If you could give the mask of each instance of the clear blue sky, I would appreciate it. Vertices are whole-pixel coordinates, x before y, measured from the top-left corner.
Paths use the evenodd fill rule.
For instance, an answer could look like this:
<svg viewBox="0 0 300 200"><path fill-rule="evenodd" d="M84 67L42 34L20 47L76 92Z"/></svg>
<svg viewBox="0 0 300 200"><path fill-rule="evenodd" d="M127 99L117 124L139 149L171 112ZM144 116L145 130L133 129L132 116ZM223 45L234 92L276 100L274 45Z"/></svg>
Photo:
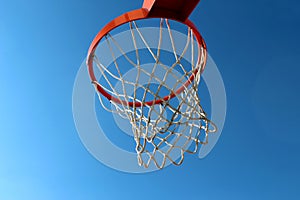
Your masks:
<svg viewBox="0 0 300 200"><path fill-rule="evenodd" d="M232 0L202 0L191 17L200 30L207 43L209 52L218 66L225 83L228 103L226 123L221 137L216 147L205 159L200 160L195 156L188 156L183 165L179 167L171 166L162 171L138 175L119 172L106 167L90 155L79 139L72 116L72 90L77 71L85 57L90 43L95 35L108 21L125 12L140 7L143 0L112 0L108 1L94 0L79 1L59 0L44 1L30 0L26 1L16 0L7 1L1 0L0 17L0 200L36 200L127 199L231 199L300 199L300 159L299 154L300 94L299 65L300 53L300 23L299 0L254 0L250 1Z"/></svg>

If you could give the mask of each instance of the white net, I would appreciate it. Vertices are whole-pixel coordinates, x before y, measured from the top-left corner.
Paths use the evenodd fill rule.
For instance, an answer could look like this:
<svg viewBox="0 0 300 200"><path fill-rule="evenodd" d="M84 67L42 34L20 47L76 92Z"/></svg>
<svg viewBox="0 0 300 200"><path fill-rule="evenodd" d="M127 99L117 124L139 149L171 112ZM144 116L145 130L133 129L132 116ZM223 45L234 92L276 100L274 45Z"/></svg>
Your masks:
<svg viewBox="0 0 300 200"><path fill-rule="evenodd" d="M216 131L216 127L208 118L200 104L200 99L198 95L198 86L200 82L200 73L205 65L206 57L206 49L197 43L192 31L189 27L185 27L185 35L172 29L169 21L165 19L160 19L158 28L146 28L138 26L136 22L130 22L126 25L128 29L127 38L114 36L109 32L101 42L105 44L100 51L109 53L111 62L107 62L101 57L101 53L94 53L93 58L94 68L100 72L99 80L93 82L99 97L102 106L108 111L113 112L130 121L136 145L135 149L139 165L146 167L153 163L157 168L163 168L168 161L178 166L184 161L184 153L196 153L200 146L208 142L208 134ZM99 86L113 98L108 105L99 90ZM135 51L127 51L126 48L131 45Z"/></svg>

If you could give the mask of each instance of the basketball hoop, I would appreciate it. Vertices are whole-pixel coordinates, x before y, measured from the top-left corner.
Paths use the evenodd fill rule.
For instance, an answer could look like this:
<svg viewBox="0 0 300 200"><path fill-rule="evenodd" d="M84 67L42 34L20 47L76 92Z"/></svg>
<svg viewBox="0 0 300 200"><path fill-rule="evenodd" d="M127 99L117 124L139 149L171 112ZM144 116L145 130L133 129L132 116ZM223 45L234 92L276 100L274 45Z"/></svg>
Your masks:
<svg viewBox="0 0 300 200"><path fill-rule="evenodd" d="M200 145L205 145L208 141L208 134L216 131L216 126L209 120L200 103L200 99L198 95L198 88L200 81L200 76L205 67L207 54L205 43L198 30L188 17L200 0L179 1L159 0L145 0L143 8L126 13L107 24L98 34L93 41L88 52L87 61L88 70L101 104L105 110L116 113L130 121L136 144L135 150L137 155L139 165L147 167L152 163L159 169L163 168L167 161L179 166L183 161L185 153L196 153ZM129 34L127 39L115 37L116 33L122 33L125 29ZM111 62L107 62L102 52L109 52ZM124 51L128 45L133 45L134 52ZM106 45L101 45L103 49L98 49L99 42ZM184 32L185 38L181 37ZM128 74L133 70L130 76ZM100 76L96 76L97 72Z"/></svg>

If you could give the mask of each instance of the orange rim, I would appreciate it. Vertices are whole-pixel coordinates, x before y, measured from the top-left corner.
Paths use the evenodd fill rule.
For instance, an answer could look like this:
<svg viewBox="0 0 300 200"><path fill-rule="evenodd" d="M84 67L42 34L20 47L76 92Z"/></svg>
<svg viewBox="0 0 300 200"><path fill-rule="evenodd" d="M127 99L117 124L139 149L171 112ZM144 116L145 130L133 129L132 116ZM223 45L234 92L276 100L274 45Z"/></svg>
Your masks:
<svg viewBox="0 0 300 200"><path fill-rule="evenodd" d="M142 8L140 9L128 12L116 18L107 24L96 36L92 42L88 51L87 60L87 65L89 74L92 82L97 82L94 72L93 65L93 56L96 49L99 43L104 36L112 30L128 22L143 19L150 18L154 18L148 16L149 12L146 8ZM123 101L113 96L108 93L99 85L96 86L98 92L99 92L108 99L116 103L123 104L127 105L131 107L140 107L143 105L148 105L150 106L156 104L160 104L174 97L178 94L182 92L194 79L198 72L197 68L185 83L176 91L166 96L161 99L149 101L143 103L139 102L131 102ZM206 45L201 35L194 24L188 19L184 21L179 20L170 16L165 16L162 12L157 16L155 18L166 18L174 20L182 23L191 28L194 34L199 45L206 50ZM200 72L201 74L205 68L206 60L206 55L205 53L204 63L203 67ZM200 56L199 56L197 64L200 64Z"/></svg>

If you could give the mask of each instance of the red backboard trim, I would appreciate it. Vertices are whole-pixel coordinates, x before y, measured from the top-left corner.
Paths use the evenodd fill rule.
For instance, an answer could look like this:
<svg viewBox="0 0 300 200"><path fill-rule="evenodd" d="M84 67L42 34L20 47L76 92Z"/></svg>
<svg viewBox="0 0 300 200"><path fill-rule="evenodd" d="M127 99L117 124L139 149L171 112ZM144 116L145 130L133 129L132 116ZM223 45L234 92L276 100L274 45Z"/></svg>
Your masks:
<svg viewBox="0 0 300 200"><path fill-rule="evenodd" d="M163 15L161 14L163 13L168 16L172 16L178 20L184 22L189 16L195 8L200 1L201 0L144 0L143 7L143 8L148 10L149 12L148 17L155 17Z"/></svg>

